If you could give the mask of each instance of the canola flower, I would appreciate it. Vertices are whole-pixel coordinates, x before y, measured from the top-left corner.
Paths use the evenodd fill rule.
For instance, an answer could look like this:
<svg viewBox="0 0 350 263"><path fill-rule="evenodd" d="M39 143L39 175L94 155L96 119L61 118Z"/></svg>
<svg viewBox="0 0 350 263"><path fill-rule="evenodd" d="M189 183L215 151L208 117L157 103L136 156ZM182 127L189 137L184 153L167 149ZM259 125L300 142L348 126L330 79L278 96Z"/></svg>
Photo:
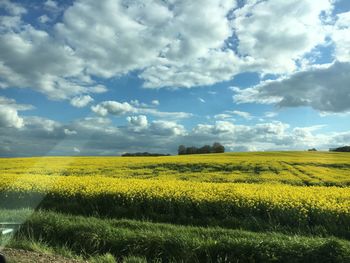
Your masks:
<svg viewBox="0 0 350 263"><path fill-rule="evenodd" d="M296 217L301 219L306 218L312 214L340 216L350 217L350 188L328 187L313 186L309 187L278 184L268 184L222 183L185 182L174 180L152 180L112 178L97 176L66 176L19 175L15 176L4 175L0 176L0 193L14 192L19 194L32 193L48 194L68 199L77 196L91 200L105 198L107 205L113 205L113 199L139 202L140 201L146 202L156 200L168 203L190 203L198 206L211 204L223 210L227 207L242 209L246 209L257 212L262 211L266 212L273 211L281 213L292 211Z"/></svg>
<svg viewBox="0 0 350 263"><path fill-rule="evenodd" d="M89 176L103 176L117 178L130 178L167 180L171 179L183 181L228 183L229 182L266 183L279 183L297 185L350 186L350 155L346 153L308 152L268 152L258 153L236 153L182 156L158 157L46 157L24 158L0 158L0 174L11 175Z"/></svg>
<svg viewBox="0 0 350 263"><path fill-rule="evenodd" d="M123 158L119 157L52 157L0 159L0 200L3 207L12 208L11 203L35 207L43 197L43 208L75 213L106 215L110 216L157 217L161 214L173 218L180 216L199 219L214 218L221 220L231 217L247 216L261 218L270 222L292 225L320 225L332 228L343 226L345 232L350 233L350 154L332 153L282 152L278 153L253 153L210 155Z"/></svg>

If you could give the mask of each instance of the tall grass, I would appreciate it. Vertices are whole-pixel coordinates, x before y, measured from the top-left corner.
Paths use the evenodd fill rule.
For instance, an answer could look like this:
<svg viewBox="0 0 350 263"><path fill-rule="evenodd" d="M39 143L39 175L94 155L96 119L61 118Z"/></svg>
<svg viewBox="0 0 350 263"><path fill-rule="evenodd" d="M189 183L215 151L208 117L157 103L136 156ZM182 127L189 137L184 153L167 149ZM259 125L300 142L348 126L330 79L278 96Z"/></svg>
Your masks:
<svg viewBox="0 0 350 263"><path fill-rule="evenodd" d="M126 257L131 256L145 257L148 261L157 260L164 262L285 262L350 262L350 242L333 238L326 238L291 236L274 233L255 233L239 230L230 230L218 228L210 228L190 227L123 220L106 220L76 216L71 216L50 212L37 212L23 225L17 234L17 238L22 238L30 237L35 240L44 240L49 246L65 246L76 253L82 253L86 256L98 253L103 254L109 253L121 260Z"/></svg>

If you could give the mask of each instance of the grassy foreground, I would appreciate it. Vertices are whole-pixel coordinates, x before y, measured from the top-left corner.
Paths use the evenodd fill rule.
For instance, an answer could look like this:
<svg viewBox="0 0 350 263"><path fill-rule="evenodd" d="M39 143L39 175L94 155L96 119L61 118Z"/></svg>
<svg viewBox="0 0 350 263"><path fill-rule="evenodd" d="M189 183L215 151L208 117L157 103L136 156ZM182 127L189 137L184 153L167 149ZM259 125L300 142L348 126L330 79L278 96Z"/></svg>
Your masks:
<svg viewBox="0 0 350 263"><path fill-rule="evenodd" d="M232 262L228 259L235 259L233 262L349 262L350 258L350 242L334 238L304 237L295 235L291 236L275 233L256 233L240 230L230 230L214 227L205 228L195 227L176 226L168 224L164 224L125 220L102 219L87 217L63 215L58 213L41 211L33 214L21 228L17 235L18 239L30 238L35 241L45 240L51 247L69 247L73 252L88 255L96 253L110 253L120 260L131 255L143 257L150 261L173 262Z"/></svg>

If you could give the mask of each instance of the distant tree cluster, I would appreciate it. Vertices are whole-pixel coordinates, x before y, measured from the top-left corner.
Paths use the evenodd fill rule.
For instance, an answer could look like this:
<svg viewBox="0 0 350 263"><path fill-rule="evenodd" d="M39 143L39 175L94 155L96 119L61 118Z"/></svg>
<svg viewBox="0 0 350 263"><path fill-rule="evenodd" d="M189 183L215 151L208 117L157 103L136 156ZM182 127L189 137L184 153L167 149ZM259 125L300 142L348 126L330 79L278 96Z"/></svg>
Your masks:
<svg viewBox="0 0 350 263"><path fill-rule="evenodd" d="M316 148L312 148L307 150L310 152L317 151L317 149Z"/></svg>
<svg viewBox="0 0 350 263"><path fill-rule="evenodd" d="M333 148L329 149L329 151L334 152L350 152L350 146L342 146L344 147Z"/></svg>
<svg viewBox="0 0 350 263"><path fill-rule="evenodd" d="M188 147L181 145L178 148L178 153L179 155L194 154L198 154L217 153L224 153L225 151L225 147L219 143L217 142L215 142L212 146L208 145L205 145L199 148L194 146Z"/></svg>
<svg viewBox="0 0 350 263"><path fill-rule="evenodd" d="M135 153L125 153L120 156L125 157L132 157L147 156L151 157L166 156L170 156L170 154L163 154L157 153L141 152L137 152Z"/></svg>

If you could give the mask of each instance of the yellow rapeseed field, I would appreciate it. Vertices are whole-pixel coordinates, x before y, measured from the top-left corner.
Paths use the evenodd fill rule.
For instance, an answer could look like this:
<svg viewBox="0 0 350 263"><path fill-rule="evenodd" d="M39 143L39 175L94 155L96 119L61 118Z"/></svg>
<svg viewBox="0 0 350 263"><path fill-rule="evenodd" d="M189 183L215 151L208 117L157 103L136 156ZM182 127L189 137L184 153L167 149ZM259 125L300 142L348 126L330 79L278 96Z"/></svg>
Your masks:
<svg viewBox="0 0 350 263"><path fill-rule="evenodd" d="M238 153L178 156L162 157L52 157L26 158L0 158L0 173L5 175L19 175L96 176L102 176L118 178L158 179L163 180L175 179L179 180L205 182L229 182L268 183L274 182L297 185L326 185L345 186L350 185L350 155L346 153L318 152L259 152L255 153Z"/></svg>
<svg viewBox="0 0 350 263"><path fill-rule="evenodd" d="M140 199L147 200L158 199L166 201L189 201L199 204L203 202L218 203L228 203L235 206L257 209L261 206L272 210L277 209L285 210L292 209L296 209L302 214L315 210L321 212L338 213L345 214L350 216L350 188L311 186L311 187L274 184L222 183L181 182L174 180L156 180L112 178L96 176L87 176L83 177L75 176L62 176L4 175L1 176L0 191L11 191L20 193L31 192L49 194L54 194L59 196L72 197L77 195L90 198L105 196L122 196L128 199Z"/></svg>
<svg viewBox="0 0 350 263"><path fill-rule="evenodd" d="M175 156L167 157L52 157L0 159L0 195L3 200L24 200L33 193L44 196L50 208L55 208L55 204L70 210L77 209L78 205L87 206L92 209L96 209L97 213L106 213L117 207L145 213L150 209L156 213L159 209L166 213L184 213L191 216L196 213L202 216L208 215L216 217L234 216L243 214L267 218L275 218L293 223L302 222L312 225L314 221L325 223L329 222L350 225L350 190L349 186L350 168L350 154L320 153L281 152L279 153L252 153L212 155ZM116 211L113 215L117 216L120 210Z"/></svg>

